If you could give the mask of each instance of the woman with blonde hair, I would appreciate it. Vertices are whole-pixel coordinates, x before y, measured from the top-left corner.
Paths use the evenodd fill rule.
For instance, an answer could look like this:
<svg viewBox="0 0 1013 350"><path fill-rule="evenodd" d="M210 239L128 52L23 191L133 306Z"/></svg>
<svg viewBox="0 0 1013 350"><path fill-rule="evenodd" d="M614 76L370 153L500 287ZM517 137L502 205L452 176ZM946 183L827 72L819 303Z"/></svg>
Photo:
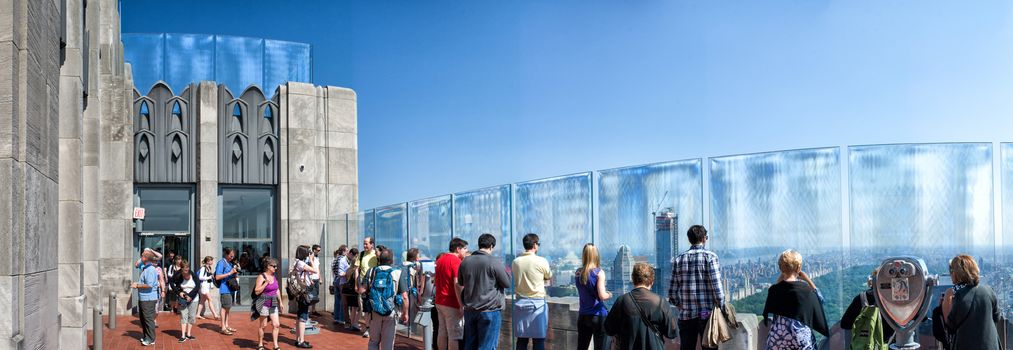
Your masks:
<svg viewBox="0 0 1013 350"><path fill-rule="evenodd" d="M990 287L980 284L980 269L972 256L961 254L951 260L949 265L950 275L954 286L945 292L941 303L943 319L951 339L951 345L953 349L999 350L1000 346L997 325L1000 319L996 295Z"/></svg>
<svg viewBox="0 0 1013 350"><path fill-rule="evenodd" d="M591 243L586 243L583 249L582 258L582 266L576 270L574 278L579 297L580 305L578 317L578 349L587 349L593 337L594 343L594 350L604 350L605 331L604 326L605 319L608 313L604 301L610 299L612 294L606 290L605 273L600 267L600 258L597 248Z"/></svg>
<svg viewBox="0 0 1013 350"><path fill-rule="evenodd" d="M812 280L802 270L802 256L796 251L790 249L781 253L778 260L778 264L781 274L776 283L768 289L768 293L763 312L764 322L770 326L765 346L768 350L796 349L805 350L814 350L816 346L813 330L825 336L829 336L829 329L822 303L822 297ZM769 315L773 315L773 323L769 319Z"/></svg>

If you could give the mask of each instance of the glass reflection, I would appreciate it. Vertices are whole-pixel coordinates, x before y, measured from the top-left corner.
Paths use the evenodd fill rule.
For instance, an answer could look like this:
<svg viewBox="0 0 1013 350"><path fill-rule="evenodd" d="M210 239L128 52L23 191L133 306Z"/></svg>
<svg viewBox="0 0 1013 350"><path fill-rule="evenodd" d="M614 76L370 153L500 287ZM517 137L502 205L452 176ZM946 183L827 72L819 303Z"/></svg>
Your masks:
<svg viewBox="0 0 1013 350"><path fill-rule="evenodd" d="M915 255L926 259L931 273L941 273L942 284L948 284L946 262L960 252L977 256L984 282L996 289L1004 315L1010 316L1012 268L1001 264L1013 239L1013 224L1003 228L999 237L995 228L992 143L955 143L858 146L848 147L847 162L842 164L842 148L832 147L709 158L707 173L699 159L599 171L597 209L599 234L593 237L600 250L604 269L618 267L622 276L635 261L654 262L663 278L669 278L660 254L654 213L670 211L678 220L672 251L676 254L687 246L685 231L689 225L709 220L710 246L720 255L726 292L741 313L760 313L767 289L777 278L776 255L788 247L802 252L805 268L825 296L829 321L836 323L844 309L865 286L872 267L890 255ZM447 230L475 245L479 233L497 234L506 265L521 248L520 239L527 232L537 232L542 238L541 254L550 260L555 275L548 291L553 298L572 296L572 273L580 263L580 247L592 239L592 173L583 173L509 185L498 186L408 203L411 244L438 254L449 239ZM395 242L394 233L401 232L405 205L377 209L377 240ZM1013 143L1001 144L998 162L1002 203L1013 203ZM373 211L349 215L350 234L374 232ZM1013 223L1013 204L1000 211L1005 222ZM619 293L623 288L609 274L609 289ZM831 348L843 347L842 335L831 338ZM662 282L657 292L666 293L667 283ZM704 216L704 203L709 204L709 215ZM706 199L702 191L704 182L708 184ZM449 204L452 215L444 214Z"/></svg>
<svg viewBox="0 0 1013 350"><path fill-rule="evenodd" d="M598 233L595 240L601 255L602 267L605 271L608 289L617 295L627 292L633 288L629 276L632 266L631 261L647 261L657 268L654 293L666 296L671 274L671 259L689 246L684 232L690 225L703 223L702 176L702 161L697 159L598 171ZM674 217L674 227L668 231L656 231L655 215L670 212ZM668 237L659 237L665 233Z"/></svg>
<svg viewBox="0 0 1013 350"><path fill-rule="evenodd" d="M591 242L591 173L577 174L527 182L517 184L514 189L514 196L516 208L514 222L516 230L513 239L513 252L519 254L522 249L521 238L528 233L535 233L539 235L540 241L539 254L549 260L553 270L553 276L547 290L550 297L577 297L577 292L572 283L573 272L581 263L581 249L585 243Z"/></svg>
<svg viewBox="0 0 1013 350"><path fill-rule="evenodd" d="M468 241L470 249L477 249L478 237L485 232L491 234L497 238L497 247L493 250L493 255L503 257L505 265L509 266L511 260L506 258L513 250L511 245L510 216L510 185L503 185L454 194L454 235ZM441 248L446 250L446 246Z"/></svg>
<svg viewBox="0 0 1013 350"><path fill-rule="evenodd" d="M375 237L374 232L374 216L375 210L371 209L365 211L361 211L354 214L354 222L349 223L349 227L352 231L349 238L349 246L358 248L361 252L362 248L362 242L365 237Z"/></svg>
<svg viewBox="0 0 1013 350"><path fill-rule="evenodd" d="M711 158L711 224L708 244L717 252L721 260L726 295L732 300L739 311L760 314L765 301L767 288L775 282L780 273L776 261L777 254L788 248L798 250L804 257L803 270L812 277L827 299L826 311L830 319L838 319L844 308L840 287L839 269L843 242L840 155L840 148L823 148Z"/></svg>
<svg viewBox="0 0 1013 350"><path fill-rule="evenodd" d="M1013 143L1004 143L1000 145L1001 168L1001 205L1002 236L996 241L1002 244L997 246L996 272L990 282L998 296L1000 307L1005 318L1013 317L1013 267L1008 263L1013 255L1011 248L1013 241Z"/></svg>
<svg viewBox="0 0 1013 350"><path fill-rule="evenodd" d="M406 254L406 219L405 215L406 211L406 203L385 207L377 208L375 214L375 237L377 246L383 245L393 250L395 263L399 263L404 260L404 254Z"/></svg>
<svg viewBox="0 0 1013 350"><path fill-rule="evenodd" d="M452 223L451 212L451 195L415 201L408 203L409 218L410 222L408 236L410 240L409 248L419 248L419 260L434 260L435 256L446 249L451 238Z"/></svg>
<svg viewBox="0 0 1013 350"><path fill-rule="evenodd" d="M191 221L192 208L191 201L193 189L189 187L142 187L138 186L135 190L141 208L145 208L146 214L145 219L139 222L142 232L150 233L154 232L175 234L176 233L187 233L191 231L192 219Z"/></svg>

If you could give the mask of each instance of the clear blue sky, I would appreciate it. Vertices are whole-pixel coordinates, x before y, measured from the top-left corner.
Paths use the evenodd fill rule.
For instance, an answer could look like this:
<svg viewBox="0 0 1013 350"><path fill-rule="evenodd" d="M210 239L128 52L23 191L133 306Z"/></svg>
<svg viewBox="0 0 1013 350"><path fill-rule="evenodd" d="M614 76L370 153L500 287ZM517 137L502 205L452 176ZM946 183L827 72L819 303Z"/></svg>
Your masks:
<svg viewBox="0 0 1013 350"><path fill-rule="evenodd" d="M239 35L305 42L314 45L314 83L352 88L358 92L360 208L367 208L487 186L576 172L660 161L796 148L877 143L971 141L1013 141L1013 2L996 0L978 1L651 1L157 1L126 0L122 4L124 32L176 32Z"/></svg>

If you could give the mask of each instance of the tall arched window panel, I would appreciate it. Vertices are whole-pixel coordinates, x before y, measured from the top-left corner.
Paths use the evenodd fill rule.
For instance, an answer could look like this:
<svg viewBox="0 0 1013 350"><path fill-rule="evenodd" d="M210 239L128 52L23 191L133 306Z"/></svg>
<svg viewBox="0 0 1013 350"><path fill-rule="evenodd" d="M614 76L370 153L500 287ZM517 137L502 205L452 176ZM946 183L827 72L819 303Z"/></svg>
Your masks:
<svg viewBox="0 0 1013 350"><path fill-rule="evenodd" d="M220 147L219 164L219 182L225 184L254 184L273 185L278 183L279 171L279 112L277 95L270 99L266 98L262 90L256 86L250 86L237 96L227 86L219 85L219 144L225 147Z"/></svg>
<svg viewBox="0 0 1013 350"><path fill-rule="evenodd" d="M196 181L195 170L196 166L194 152L196 145L194 134L194 112L189 106L194 99L196 89L190 85L177 95L163 82L154 84L147 94L141 95L139 91L134 91L133 115L134 135L134 179L136 183L191 183Z"/></svg>

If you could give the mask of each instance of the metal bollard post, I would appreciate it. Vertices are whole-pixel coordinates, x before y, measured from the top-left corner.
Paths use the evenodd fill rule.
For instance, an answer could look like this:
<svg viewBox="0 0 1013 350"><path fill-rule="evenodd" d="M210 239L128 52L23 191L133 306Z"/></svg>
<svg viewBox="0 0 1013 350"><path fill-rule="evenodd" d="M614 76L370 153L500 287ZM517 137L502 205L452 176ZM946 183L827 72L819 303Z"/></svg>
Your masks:
<svg viewBox="0 0 1013 350"><path fill-rule="evenodd" d="M434 339L432 339L432 329L431 331L432 325L430 324L426 324L422 326L423 332L423 339L424 343L423 350L433 350Z"/></svg>
<svg viewBox="0 0 1013 350"><path fill-rule="evenodd" d="M108 314L109 314L108 327L110 329L116 329L116 313L118 300L116 293L110 293L109 298L109 304L108 309L111 310Z"/></svg>
<svg viewBox="0 0 1013 350"><path fill-rule="evenodd" d="M103 319L102 310L100 306L95 306L93 309L93 350L99 350L103 349L102 335L103 323Z"/></svg>

